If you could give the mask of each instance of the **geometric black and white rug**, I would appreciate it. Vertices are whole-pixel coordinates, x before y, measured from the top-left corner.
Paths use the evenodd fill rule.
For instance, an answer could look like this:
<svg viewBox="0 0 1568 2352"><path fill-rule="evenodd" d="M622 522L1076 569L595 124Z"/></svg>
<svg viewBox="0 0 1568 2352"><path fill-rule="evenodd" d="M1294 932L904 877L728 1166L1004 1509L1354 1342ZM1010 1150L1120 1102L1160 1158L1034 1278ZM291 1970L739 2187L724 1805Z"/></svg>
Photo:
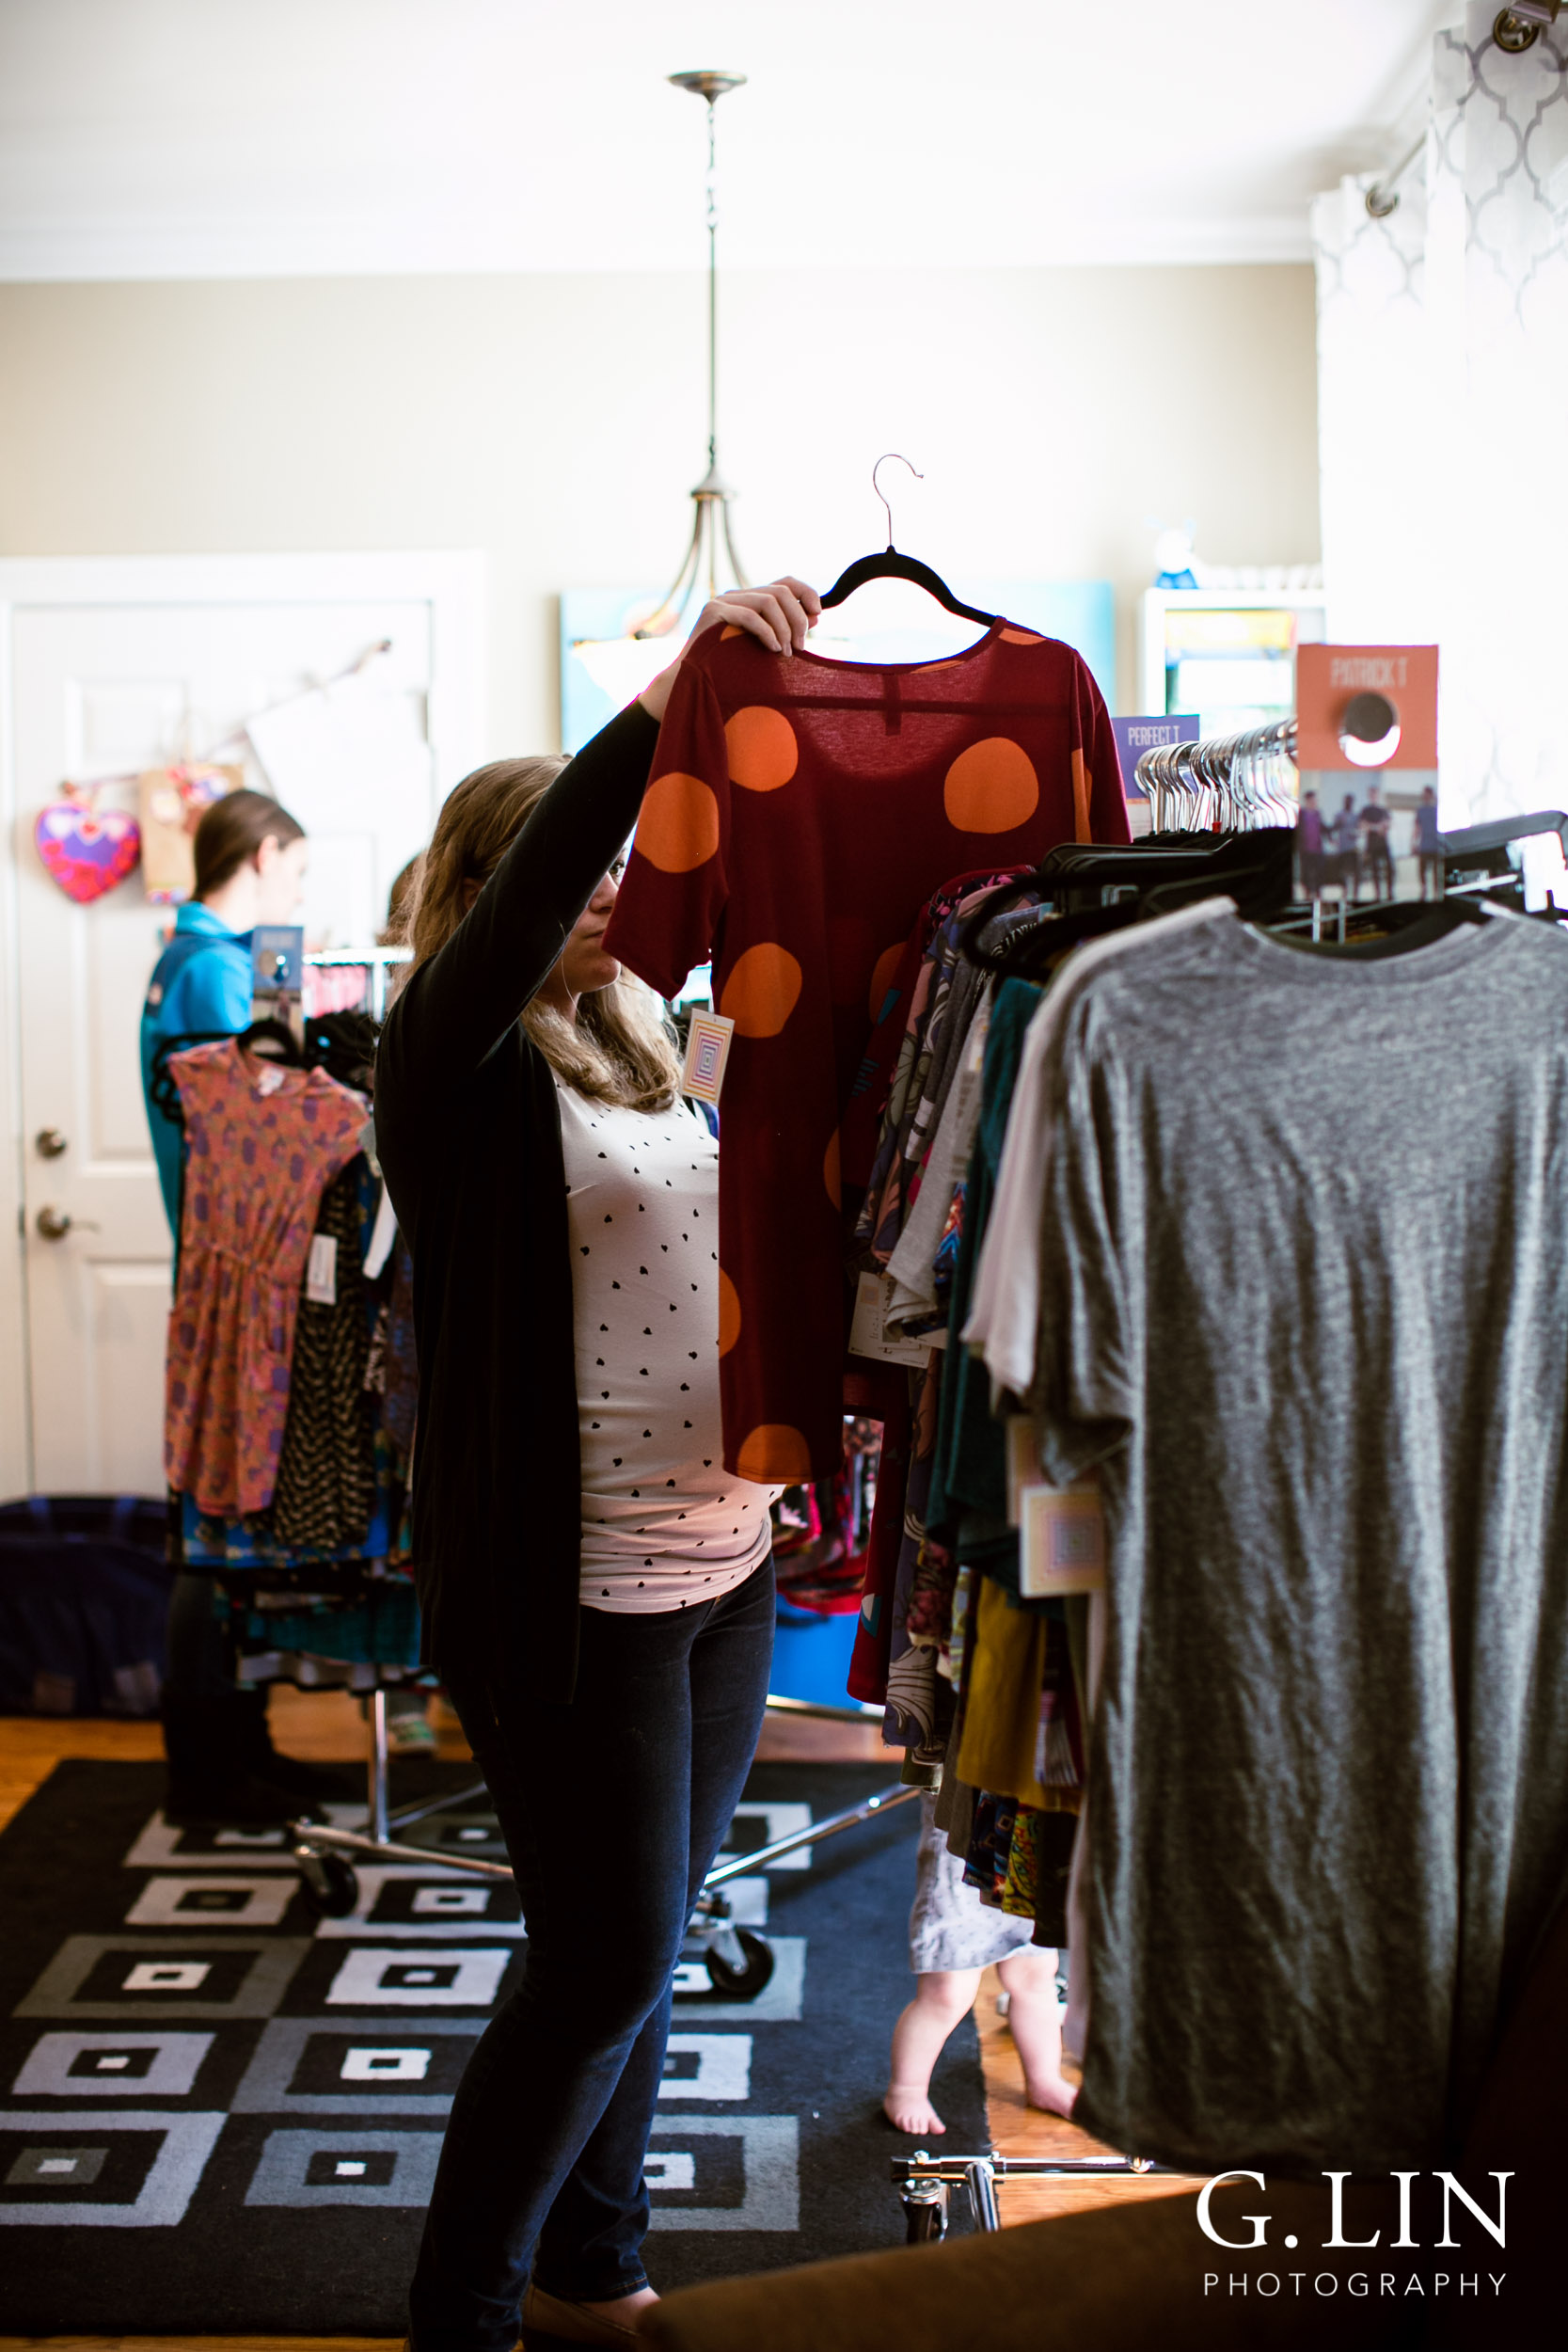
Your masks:
<svg viewBox="0 0 1568 2352"><path fill-rule="evenodd" d="M163 1766L71 1761L60 1764L0 1837L0 2314L8 2333L396 2335L451 2096L470 2047L512 1981L524 1936L513 1889L453 1873L442 1858L456 1850L501 1858L492 1820L482 1809L434 1814L418 1833L431 1864L363 1868L356 1915L322 1920L304 1899L280 1836L169 1831L162 1820ZM774 1979L753 2004L679 1999L647 2171L654 2214L647 2265L658 2288L901 2243L904 2228L887 2161L903 2145L879 2118L892 2024L910 1993L907 1940L918 1806L901 1806L730 1890L737 1919L765 1929L777 1955ZM894 1777L888 1766L757 1765L730 1837L739 1851L843 1807ZM948 2044L932 2090L955 2149L987 2144L977 2042L968 2020ZM614 1874L584 1892L583 1936L616 1933ZM432 1790L472 1784L471 1767L440 1767Z"/></svg>

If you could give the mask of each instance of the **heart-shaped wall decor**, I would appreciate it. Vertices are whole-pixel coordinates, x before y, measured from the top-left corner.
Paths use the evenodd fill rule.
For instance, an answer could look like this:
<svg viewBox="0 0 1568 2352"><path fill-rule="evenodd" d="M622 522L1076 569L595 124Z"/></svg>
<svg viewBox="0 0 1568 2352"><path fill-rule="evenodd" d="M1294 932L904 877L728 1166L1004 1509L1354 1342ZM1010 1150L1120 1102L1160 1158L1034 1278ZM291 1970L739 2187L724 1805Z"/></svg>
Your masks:
<svg viewBox="0 0 1568 2352"><path fill-rule="evenodd" d="M140 832L135 818L122 810L97 812L84 802L66 801L46 806L36 820L35 838L41 861L54 880L78 904L87 904L113 889L135 868L140 853Z"/></svg>

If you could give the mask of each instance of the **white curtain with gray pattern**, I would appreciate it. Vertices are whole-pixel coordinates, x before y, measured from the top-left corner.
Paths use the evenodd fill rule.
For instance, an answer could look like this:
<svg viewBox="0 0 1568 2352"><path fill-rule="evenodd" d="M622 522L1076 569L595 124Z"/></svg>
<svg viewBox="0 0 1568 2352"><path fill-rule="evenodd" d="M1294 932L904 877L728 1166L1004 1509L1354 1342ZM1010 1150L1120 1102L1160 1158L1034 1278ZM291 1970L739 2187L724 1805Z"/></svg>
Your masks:
<svg viewBox="0 0 1568 2352"><path fill-rule="evenodd" d="M1320 452L1329 633L1342 642L1438 642L1442 649L1441 801L1447 827L1544 807L1568 808L1568 10L1523 54L1507 54L1493 38L1498 0L1469 0L1465 24L1436 37L1426 158L1404 176L1398 209L1380 221L1366 212L1367 179L1348 180L1314 206L1319 325Z"/></svg>

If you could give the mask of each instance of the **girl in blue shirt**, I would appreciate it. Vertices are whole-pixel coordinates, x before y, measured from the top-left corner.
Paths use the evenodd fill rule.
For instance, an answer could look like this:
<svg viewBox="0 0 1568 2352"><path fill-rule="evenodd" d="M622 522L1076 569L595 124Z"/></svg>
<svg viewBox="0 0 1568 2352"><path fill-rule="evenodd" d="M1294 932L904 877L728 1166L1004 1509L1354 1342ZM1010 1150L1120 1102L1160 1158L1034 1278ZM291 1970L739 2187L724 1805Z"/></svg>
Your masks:
<svg viewBox="0 0 1568 2352"><path fill-rule="evenodd" d="M178 910L174 933L151 977L141 1022L141 1068L147 1111L163 1198L171 1231L178 1241L182 1132L156 1107L150 1090L154 1055L164 1040L180 1035L242 1031L251 1021L251 931L257 924L289 924L301 903L308 848L303 828L277 801L248 788L218 800L203 815L195 838L195 896Z"/></svg>

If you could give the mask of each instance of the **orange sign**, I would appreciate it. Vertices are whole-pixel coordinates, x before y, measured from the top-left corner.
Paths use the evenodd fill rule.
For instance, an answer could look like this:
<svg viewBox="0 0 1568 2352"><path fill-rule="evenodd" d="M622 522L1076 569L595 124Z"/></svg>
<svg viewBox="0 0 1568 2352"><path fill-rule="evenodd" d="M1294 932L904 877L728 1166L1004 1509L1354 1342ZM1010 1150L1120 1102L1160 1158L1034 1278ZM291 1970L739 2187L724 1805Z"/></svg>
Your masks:
<svg viewBox="0 0 1568 2352"><path fill-rule="evenodd" d="M1433 771L1437 767L1437 707L1438 648L1433 645L1397 646L1318 644L1301 644L1296 655L1298 737L1296 766L1304 771L1379 767ZM1347 713L1359 697L1380 697L1392 707L1399 739L1386 759L1353 758L1342 746ZM1351 733L1359 734L1363 721Z"/></svg>

